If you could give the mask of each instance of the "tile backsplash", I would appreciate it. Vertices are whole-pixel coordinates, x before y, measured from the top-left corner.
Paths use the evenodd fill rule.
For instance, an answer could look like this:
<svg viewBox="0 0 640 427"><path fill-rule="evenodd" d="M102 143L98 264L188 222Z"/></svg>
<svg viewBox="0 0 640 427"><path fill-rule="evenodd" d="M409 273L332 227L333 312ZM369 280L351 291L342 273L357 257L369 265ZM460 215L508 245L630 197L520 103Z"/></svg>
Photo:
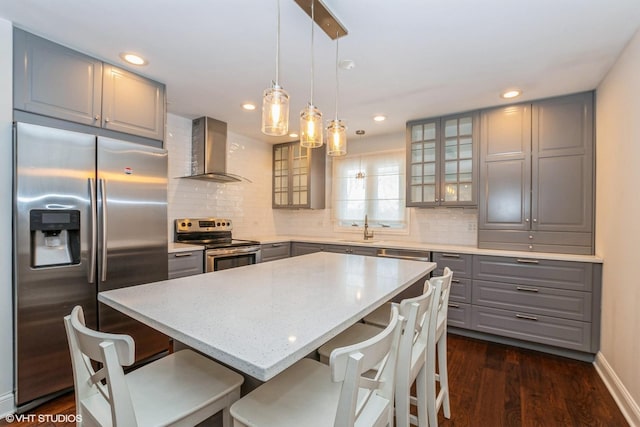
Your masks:
<svg viewBox="0 0 640 427"><path fill-rule="evenodd" d="M246 178L251 181L225 184L196 180L178 178L191 174L191 120L168 113L166 147L169 152L168 214L169 222L168 228L169 240L173 241L174 219L185 217L202 217L213 216L233 219L235 238L255 238L278 235L293 235L313 237L343 238L353 236L348 233L335 231L330 208L319 210L272 210L271 205L271 168L272 146L228 131L227 147L227 171ZM404 241L473 246L477 246L477 209L450 208L422 209L409 208L410 218L410 230L408 234L379 235L383 238ZM327 163L327 173L331 174L331 162Z"/></svg>

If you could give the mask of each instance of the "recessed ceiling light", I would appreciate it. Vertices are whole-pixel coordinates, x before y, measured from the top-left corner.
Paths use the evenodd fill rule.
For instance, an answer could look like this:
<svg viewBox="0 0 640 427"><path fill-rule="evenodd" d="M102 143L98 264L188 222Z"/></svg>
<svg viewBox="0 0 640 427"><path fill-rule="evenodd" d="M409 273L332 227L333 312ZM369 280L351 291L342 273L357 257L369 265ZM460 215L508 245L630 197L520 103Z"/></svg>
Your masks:
<svg viewBox="0 0 640 427"><path fill-rule="evenodd" d="M510 90L506 91L501 94L501 97L505 99L509 99L517 97L521 95L521 91L516 89L512 90Z"/></svg>
<svg viewBox="0 0 640 427"><path fill-rule="evenodd" d="M289 135L287 136L294 138L298 137L299 135L296 133L289 133Z"/></svg>
<svg viewBox="0 0 640 427"><path fill-rule="evenodd" d="M381 122L386 120L386 116L382 115L377 115L373 117L373 120L377 122Z"/></svg>
<svg viewBox="0 0 640 427"><path fill-rule="evenodd" d="M247 102L242 104L242 108L247 111L252 111L256 109L256 105L252 103Z"/></svg>
<svg viewBox="0 0 640 427"><path fill-rule="evenodd" d="M149 63L145 59L140 56L136 54L124 52L120 54L120 56L123 60L131 64L140 66L142 65L146 65Z"/></svg>

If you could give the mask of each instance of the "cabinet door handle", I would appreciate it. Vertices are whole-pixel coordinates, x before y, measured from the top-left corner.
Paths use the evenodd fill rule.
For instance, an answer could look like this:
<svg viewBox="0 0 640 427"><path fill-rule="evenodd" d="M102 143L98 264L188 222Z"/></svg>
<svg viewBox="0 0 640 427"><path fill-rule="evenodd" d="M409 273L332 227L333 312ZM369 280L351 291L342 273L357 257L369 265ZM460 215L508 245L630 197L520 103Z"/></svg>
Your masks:
<svg viewBox="0 0 640 427"><path fill-rule="evenodd" d="M516 314L516 317L520 319L535 321L539 320L536 318L538 317L533 316L518 314Z"/></svg>
<svg viewBox="0 0 640 427"><path fill-rule="evenodd" d="M109 123L110 121L110 120L107 116L105 119L105 123Z"/></svg>
<svg viewBox="0 0 640 427"><path fill-rule="evenodd" d="M100 119L100 115L96 114L98 115L95 115L94 119L95 121L99 121Z"/></svg>
<svg viewBox="0 0 640 427"><path fill-rule="evenodd" d="M447 253L443 253L441 256L444 258L460 258L460 255L458 254Z"/></svg>
<svg viewBox="0 0 640 427"><path fill-rule="evenodd" d="M535 293L539 292L539 289L530 287L522 286L517 286L517 290L520 291L527 292L531 292Z"/></svg>
<svg viewBox="0 0 640 427"><path fill-rule="evenodd" d="M456 279L452 279L452 283L460 283L460 280Z"/></svg>
<svg viewBox="0 0 640 427"><path fill-rule="evenodd" d="M452 303L448 303L448 307L453 308L459 308L460 306L458 304Z"/></svg>
<svg viewBox="0 0 640 427"><path fill-rule="evenodd" d="M518 259L516 260L518 263L531 264L539 264L539 260L531 259Z"/></svg>
<svg viewBox="0 0 640 427"><path fill-rule="evenodd" d="M193 253L191 252L185 252L181 253L176 253L175 252L174 257L178 258L179 257L188 257L193 255Z"/></svg>
<svg viewBox="0 0 640 427"><path fill-rule="evenodd" d="M270 246L274 248L275 248L283 246L281 243L275 243Z"/></svg>

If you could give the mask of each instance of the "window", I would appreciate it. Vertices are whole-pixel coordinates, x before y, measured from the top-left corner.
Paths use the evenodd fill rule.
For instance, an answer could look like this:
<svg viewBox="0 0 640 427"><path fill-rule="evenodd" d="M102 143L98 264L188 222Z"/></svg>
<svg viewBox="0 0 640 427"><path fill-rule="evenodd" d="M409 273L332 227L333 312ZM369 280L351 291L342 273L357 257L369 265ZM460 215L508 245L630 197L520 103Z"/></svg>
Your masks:
<svg viewBox="0 0 640 427"><path fill-rule="evenodd" d="M339 158L333 158L333 207L334 217L339 227L363 226L366 214L370 227L395 229L406 229L405 186L405 151L399 150Z"/></svg>

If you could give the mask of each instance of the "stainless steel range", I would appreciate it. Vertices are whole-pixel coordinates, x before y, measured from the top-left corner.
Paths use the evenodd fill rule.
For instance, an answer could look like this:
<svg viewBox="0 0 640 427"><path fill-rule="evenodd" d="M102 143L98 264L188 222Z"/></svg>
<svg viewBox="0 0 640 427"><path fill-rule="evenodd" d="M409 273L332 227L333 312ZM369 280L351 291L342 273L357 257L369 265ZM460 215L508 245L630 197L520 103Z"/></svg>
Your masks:
<svg viewBox="0 0 640 427"><path fill-rule="evenodd" d="M231 219L213 218L185 218L175 220L175 242L201 245L205 246L205 272L211 272L258 263L261 259L260 243L256 241L232 239L232 223Z"/></svg>

